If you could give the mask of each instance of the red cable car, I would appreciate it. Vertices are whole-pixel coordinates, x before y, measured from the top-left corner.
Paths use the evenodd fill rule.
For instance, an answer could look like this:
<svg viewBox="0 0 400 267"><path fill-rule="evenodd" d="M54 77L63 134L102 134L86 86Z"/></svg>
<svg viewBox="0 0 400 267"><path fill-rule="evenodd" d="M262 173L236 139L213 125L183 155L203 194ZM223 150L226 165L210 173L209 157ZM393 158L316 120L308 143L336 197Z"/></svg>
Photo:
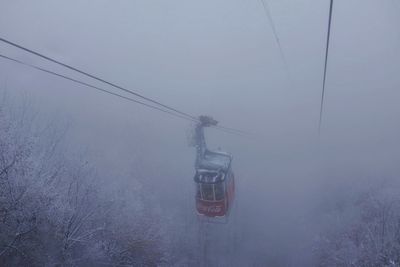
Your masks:
<svg viewBox="0 0 400 267"><path fill-rule="evenodd" d="M205 127L218 124L216 121L209 117L201 116L200 121L196 128L196 145L197 149L196 172L194 179L196 186L196 209L199 214L208 217L224 217L228 216L231 207L233 203L235 189L234 176L231 168L232 158L230 154L218 151L211 151L206 148L203 127Z"/></svg>
<svg viewBox="0 0 400 267"><path fill-rule="evenodd" d="M219 171L213 171L206 169L198 169L195 176L195 180L197 189L196 198L196 208L198 213L205 216L210 217L221 217L229 215L230 208L233 202L235 185L234 182L234 176L232 170L226 173Z"/></svg>

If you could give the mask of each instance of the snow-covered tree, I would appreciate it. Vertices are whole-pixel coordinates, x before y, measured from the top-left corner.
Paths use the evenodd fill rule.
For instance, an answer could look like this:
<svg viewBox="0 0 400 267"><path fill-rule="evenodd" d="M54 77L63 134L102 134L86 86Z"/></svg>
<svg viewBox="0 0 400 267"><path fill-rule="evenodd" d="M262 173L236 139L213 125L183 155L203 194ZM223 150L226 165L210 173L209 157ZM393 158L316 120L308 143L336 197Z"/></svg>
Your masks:
<svg viewBox="0 0 400 267"><path fill-rule="evenodd" d="M74 144L64 144L65 131L53 124L41 127L28 107L20 108L7 107L5 100L0 109L0 266L98 266L99 264L112 266L120 264L131 266L142 265L155 266L165 263L165 251L162 246L161 223L156 213L152 211L152 203L146 201L140 191L135 191L135 198L131 198L126 190L105 193L103 184L99 182L95 164L90 164L85 156L72 153L66 148Z"/></svg>
<svg viewBox="0 0 400 267"><path fill-rule="evenodd" d="M362 194L354 204L353 210L358 214L350 223L345 225L338 231L333 231L321 234L316 244L315 250L318 266L400 266L400 199L396 189L392 187L389 189L382 189ZM339 210L336 215L340 217Z"/></svg>

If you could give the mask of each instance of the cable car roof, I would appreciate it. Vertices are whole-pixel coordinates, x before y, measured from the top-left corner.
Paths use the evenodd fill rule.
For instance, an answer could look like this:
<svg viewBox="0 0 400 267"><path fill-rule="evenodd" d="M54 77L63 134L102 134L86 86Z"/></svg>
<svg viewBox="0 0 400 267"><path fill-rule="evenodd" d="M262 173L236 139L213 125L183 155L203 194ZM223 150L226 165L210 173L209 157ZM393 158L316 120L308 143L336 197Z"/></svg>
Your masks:
<svg viewBox="0 0 400 267"><path fill-rule="evenodd" d="M221 170L226 173L229 169L231 164L232 158L233 157L229 154L224 152L219 152L211 151L207 150L204 155L204 158L199 162L198 169L204 169L212 171L212 170L216 171Z"/></svg>

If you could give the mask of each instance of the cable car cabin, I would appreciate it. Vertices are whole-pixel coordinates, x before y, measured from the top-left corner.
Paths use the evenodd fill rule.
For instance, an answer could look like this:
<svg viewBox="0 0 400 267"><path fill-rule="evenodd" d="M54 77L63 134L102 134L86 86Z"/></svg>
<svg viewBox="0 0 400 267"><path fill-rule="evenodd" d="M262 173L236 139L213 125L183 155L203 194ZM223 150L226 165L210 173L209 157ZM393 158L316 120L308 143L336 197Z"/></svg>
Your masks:
<svg viewBox="0 0 400 267"><path fill-rule="evenodd" d="M207 150L204 155L204 157L199 163L196 169L196 173L194 179L196 183L197 190L196 197L196 208L198 213L207 217L223 217L228 215L233 202L235 185L234 184L234 176L231 167L232 156L222 152L215 152Z"/></svg>

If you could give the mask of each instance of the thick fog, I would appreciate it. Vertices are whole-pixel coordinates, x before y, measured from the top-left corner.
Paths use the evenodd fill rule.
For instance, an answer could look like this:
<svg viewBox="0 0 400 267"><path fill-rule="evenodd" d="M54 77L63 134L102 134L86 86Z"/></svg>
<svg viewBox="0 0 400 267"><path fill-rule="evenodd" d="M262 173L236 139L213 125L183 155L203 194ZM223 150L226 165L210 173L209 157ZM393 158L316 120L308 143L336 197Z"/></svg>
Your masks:
<svg viewBox="0 0 400 267"><path fill-rule="evenodd" d="M187 133L193 125L189 122L5 60L0 58L0 92L7 103L18 110L24 107L37 115L36 125L56 124L64 132L63 150L79 154L92 165L103 191L112 198L121 187L133 194L125 200L134 207L136 192L155 209L165 240L164 249L174 255L163 265L172 266L332 266L341 264L322 261L317 251L323 246L320 241L327 232L342 231L359 211L354 207L359 195L382 188L398 188L400 145L399 141L400 81L398 65L400 61L400 2L395 0L358 0L334 1L332 27L323 118L320 137L318 125L329 7L329 1L305 0L267 0L287 65L287 69L261 1L227 0L186 1L182 0L125 1L87 0L53 1L49 0L31 1L0 0L0 36L190 114L212 116L225 126L251 132L250 137L238 136L212 129L205 131L209 148L219 148L232 154L236 186L235 204L227 224L217 225L199 223L195 207L194 162L196 149L188 146ZM118 93L117 89L100 83L0 42L0 54L53 70ZM137 216L143 216L143 210L138 210Z"/></svg>

